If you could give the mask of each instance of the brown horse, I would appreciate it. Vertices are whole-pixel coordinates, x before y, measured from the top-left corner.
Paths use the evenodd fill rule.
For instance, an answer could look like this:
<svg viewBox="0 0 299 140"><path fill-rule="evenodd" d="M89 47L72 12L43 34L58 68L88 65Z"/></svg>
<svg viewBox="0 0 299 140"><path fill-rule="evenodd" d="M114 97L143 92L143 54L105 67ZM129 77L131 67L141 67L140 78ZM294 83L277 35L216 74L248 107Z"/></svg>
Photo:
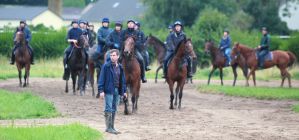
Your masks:
<svg viewBox="0 0 299 140"><path fill-rule="evenodd" d="M292 53L288 51L282 51L278 50L276 51L272 51L273 56L272 60L266 60L264 64L264 67L265 69L273 67L273 66L277 66L280 70L282 79L281 86L282 88L284 83L285 78L288 78L289 86L290 88L291 86L291 77L288 71L287 72L287 68L292 66L295 63L296 59L295 55ZM248 81L250 77L251 74L253 77L254 86L256 86L255 72L258 68L258 62L256 54L256 49L249 48L244 45L242 45L238 43L236 43L233 48L231 54L232 58L235 58L237 55L241 55L245 58L245 62L246 64L250 70L250 72L247 76L246 81L246 85L249 86L249 82Z"/></svg>
<svg viewBox="0 0 299 140"><path fill-rule="evenodd" d="M88 40L86 35L81 35L78 41L78 44L75 44L73 49L72 54L69 59L67 63L69 67L68 68L66 71L66 81L65 92L68 92L68 81L71 74L71 76L73 84L73 93L75 96L76 92L75 87L76 86L77 78L78 76L78 87L80 90L80 94L82 97L84 93L85 95L86 76L86 67L85 69L86 61L86 57L87 57L84 51L85 47L89 47Z"/></svg>
<svg viewBox="0 0 299 140"><path fill-rule="evenodd" d="M135 46L135 42L133 37L129 37L125 40L124 45L124 49L122 55L122 61L121 61L125 72L126 84L129 89L130 93L131 91L132 112L133 113L135 113L137 110L137 106L139 95L141 83L140 78L141 70L139 64L136 57L135 56L134 48ZM125 108L124 113L127 115L129 113L128 110L128 101L129 100L125 99Z"/></svg>
<svg viewBox="0 0 299 140"><path fill-rule="evenodd" d="M184 62L184 58L188 55L191 55L191 57L196 58L196 55L193 49L193 47L191 39L186 39L188 40L182 40L177 47L175 54L168 66L167 72L167 76L166 80L169 86L170 94L170 109L174 109L173 103L174 97L173 89L175 82L177 82L177 86L175 91L176 93L175 101L174 105L177 106L177 97L179 93L179 103L178 107L180 110L181 106L181 101L183 94L183 90L187 76L187 66Z"/></svg>
<svg viewBox="0 0 299 140"><path fill-rule="evenodd" d="M15 52L15 57L16 65L18 70L19 80L19 85L21 88L22 84L22 69L25 68L24 82L23 87L29 86L29 79L30 69L31 57L26 43L24 33L21 31L20 31L16 33L16 44L17 48Z"/></svg>
<svg viewBox="0 0 299 140"><path fill-rule="evenodd" d="M206 53L211 55L212 59L211 60L212 65L212 69L209 74L208 82L208 86L210 84L210 80L212 75L216 69L219 69L221 82L221 85L223 85L223 68L228 67L227 65L226 67L226 59L221 51L218 47L215 47L214 43L211 41L206 41L205 46L205 51ZM231 66L233 71L234 77L233 87L234 85L235 87L236 80L238 75L236 70L238 65L241 69L242 69L244 77L246 77L248 72L247 66L245 64L245 59L241 56L239 56L231 62Z"/></svg>
<svg viewBox="0 0 299 140"><path fill-rule="evenodd" d="M151 35L151 33L146 39L145 46L149 46L147 45L153 46L156 56L158 63L159 66L158 67L156 70L155 81L155 83L157 83L157 79L159 70L163 68L163 63L166 52L166 45L160 40L156 37Z"/></svg>

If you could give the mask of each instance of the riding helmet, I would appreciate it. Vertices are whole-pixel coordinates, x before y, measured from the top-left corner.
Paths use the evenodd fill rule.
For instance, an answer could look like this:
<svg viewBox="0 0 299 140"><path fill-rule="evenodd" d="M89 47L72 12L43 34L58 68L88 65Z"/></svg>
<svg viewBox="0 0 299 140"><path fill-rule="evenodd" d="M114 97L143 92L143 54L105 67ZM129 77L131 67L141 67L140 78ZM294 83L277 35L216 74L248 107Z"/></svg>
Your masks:
<svg viewBox="0 0 299 140"><path fill-rule="evenodd" d="M102 23L106 23L104 22L109 23L110 23L109 18L106 17L102 19Z"/></svg>

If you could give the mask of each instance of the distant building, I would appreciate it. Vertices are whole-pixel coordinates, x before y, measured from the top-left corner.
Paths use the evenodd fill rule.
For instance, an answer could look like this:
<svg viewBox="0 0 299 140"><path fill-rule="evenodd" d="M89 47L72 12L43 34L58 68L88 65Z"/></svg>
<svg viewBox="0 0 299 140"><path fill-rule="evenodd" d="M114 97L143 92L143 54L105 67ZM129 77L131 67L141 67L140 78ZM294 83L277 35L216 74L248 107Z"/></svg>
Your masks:
<svg viewBox="0 0 299 140"><path fill-rule="evenodd" d="M0 29L7 25L14 27L19 25L19 20L26 20L28 24L35 25L39 24L43 24L47 27L51 27L51 26L55 29L59 29L62 27L69 26L72 20L77 19L81 19L89 21L90 23L94 25L96 30L101 26L101 22L102 18L107 17L109 18L111 22L118 21L124 21L130 18L135 18L142 17L145 10L145 8L142 3L138 0L99 0L95 3L91 3L83 9L79 8L74 8L70 7L64 8L61 7L61 0L57 0L51 2L48 7L44 6L18 6L4 5L0 5Z"/></svg>

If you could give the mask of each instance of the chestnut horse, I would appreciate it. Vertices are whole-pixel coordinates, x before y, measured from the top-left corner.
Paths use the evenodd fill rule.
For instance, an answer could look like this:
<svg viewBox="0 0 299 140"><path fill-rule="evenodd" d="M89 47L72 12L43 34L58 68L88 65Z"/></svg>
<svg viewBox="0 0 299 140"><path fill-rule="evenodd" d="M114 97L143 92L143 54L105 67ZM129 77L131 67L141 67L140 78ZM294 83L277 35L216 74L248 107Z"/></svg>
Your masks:
<svg viewBox="0 0 299 140"><path fill-rule="evenodd" d="M284 83L285 78L288 78L289 86L290 88L291 86L291 77L287 69L287 68L292 66L295 63L296 59L295 55L292 53L288 51L284 51L276 50L278 51L274 51L270 52L273 56L272 60L265 60L264 67L264 69L270 68L274 66L277 66L280 70L282 80L281 85L282 88ZM256 49L249 48L244 45L242 45L238 43L236 43L233 48L231 54L232 58L236 58L236 56L241 55L245 58L245 62L249 69L250 69L250 73L247 75L246 80L246 85L249 86L249 82L248 81L251 75L252 75L254 84L255 87L256 85L255 71L258 69L258 62L256 54Z"/></svg>
<svg viewBox="0 0 299 140"><path fill-rule="evenodd" d="M205 46L205 51L206 53L211 55L212 59L211 60L212 65L212 69L209 74L208 82L208 86L210 84L210 80L212 75L217 68L219 69L220 75L221 85L223 85L223 68L228 67L227 65L226 67L226 59L221 51L218 47L215 47L214 43L211 41L206 41ZM231 65L233 71L234 77L233 87L234 85L235 87L236 80L238 75L236 70L238 65L241 69L242 69L244 77L246 77L248 72L248 69L244 62L245 62L245 60L242 56L238 56L236 59L232 60Z"/></svg>
<svg viewBox="0 0 299 140"><path fill-rule="evenodd" d="M141 71L139 63L137 60L137 58L135 56L135 41L133 37L129 37L125 40L124 45L124 49L122 55L122 62L121 60L124 69L126 81L126 84L129 89L129 92L131 92L132 112L133 113L135 113L137 111L137 107L140 89L141 84L140 77ZM125 108L124 112L127 116L128 112L128 101L126 98L124 102L125 104Z"/></svg>
<svg viewBox="0 0 299 140"><path fill-rule="evenodd" d="M15 52L15 57L16 65L18 70L19 80L19 86L22 87L22 69L25 68L24 82L23 87L29 86L29 78L30 70L31 58L28 47L26 46L28 45L25 40L25 36L23 32L21 31L20 31L16 33L16 44L17 48Z"/></svg>
<svg viewBox="0 0 299 140"><path fill-rule="evenodd" d="M190 54L193 59L196 58L196 55L193 49L193 47L191 39L185 39L180 42L175 51L174 57L170 61L167 70L167 75L166 80L169 86L170 94L170 109L174 109L173 103L174 97L173 88L176 81L177 85L175 92L176 92L175 102L174 105L177 106L177 97L179 93L179 102L178 107L180 110L181 106L181 101L183 94L183 90L187 76L187 66L184 60L186 56L187 58Z"/></svg>

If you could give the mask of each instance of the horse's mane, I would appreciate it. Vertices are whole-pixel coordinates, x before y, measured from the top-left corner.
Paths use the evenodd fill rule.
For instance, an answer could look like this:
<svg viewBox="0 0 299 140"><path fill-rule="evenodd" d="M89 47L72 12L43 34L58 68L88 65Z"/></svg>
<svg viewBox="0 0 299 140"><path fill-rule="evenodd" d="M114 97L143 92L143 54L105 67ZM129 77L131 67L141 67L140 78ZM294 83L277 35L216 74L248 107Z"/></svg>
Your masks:
<svg viewBox="0 0 299 140"><path fill-rule="evenodd" d="M175 55L180 48L179 46L181 46L183 42L184 43L188 40L184 39L180 41L178 45L177 47L176 45Z"/></svg>
<svg viewBox="0 0 299 140"><path fill-rule="evenodd" d="M243 44L237 43L236 46L237 44L239 48L240 47L246 51L249 52L256 50L254 49L249 47Z"/></svg>
<svg viewBox="0 0 299 140"><path fill-rule="evenodd" d="M159 39L156 37L152 35L151 37L153 37L161 46L166 47L164 43Z"/></svg>

